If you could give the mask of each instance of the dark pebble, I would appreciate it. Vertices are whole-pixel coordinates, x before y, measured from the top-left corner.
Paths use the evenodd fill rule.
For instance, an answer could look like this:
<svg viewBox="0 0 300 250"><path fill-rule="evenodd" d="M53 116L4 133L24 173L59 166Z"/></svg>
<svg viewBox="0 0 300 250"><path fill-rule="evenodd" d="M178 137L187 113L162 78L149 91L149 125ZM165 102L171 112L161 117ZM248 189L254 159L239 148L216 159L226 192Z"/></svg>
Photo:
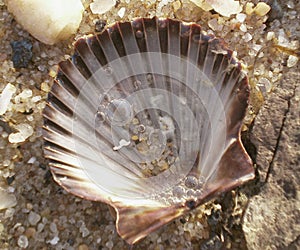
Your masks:
<svg viewBox="0 0 300 250"><path fill-rule="evenodd" d="M268 14L269 16L268 21L270 22L276 19L280 20L283 16L283 11L281 5L283 4L280 1L276 0L270 0L266 2L271 6L271 10Z"/></svg>
<svg viewBox="0 0 300 250"><path fill-rule="evenodd" d="M205 242L200 246L200 250L218 250L223 249L223 245L219 237L215 235L215 236Z"/></svg>
<svg viewBox="0 0 300 250"><path fill-rule="evenodd" d="M10 185L15 179L15 177L13 176L6 178L8 185Z"/></svg>
<svg viewBox="0 0 300 250"><path fill-rule="evenodd" d="M102 32L104 29L107 23L106 20L97 20L95 24L95 31L98 32Z"/></svg>
<svg viewBox="0 0 300 250"><path fill-rule="evenodd" d="M12 58L13 64L15 68L27 68L30 61L31 61L32 57L32 47L33 47L31 42L27 40L22 40L20 41L14 41L10 43L13 51Z"/></svg>

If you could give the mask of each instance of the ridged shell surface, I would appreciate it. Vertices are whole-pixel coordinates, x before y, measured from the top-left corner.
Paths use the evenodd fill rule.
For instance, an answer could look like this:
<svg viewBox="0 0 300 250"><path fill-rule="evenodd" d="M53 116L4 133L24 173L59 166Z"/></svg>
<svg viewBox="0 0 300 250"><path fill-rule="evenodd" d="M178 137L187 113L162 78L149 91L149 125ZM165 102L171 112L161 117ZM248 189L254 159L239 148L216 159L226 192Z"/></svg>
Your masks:
<svg viewBox="0 0 300 250"><path fill-rule="evenodd" d="M117 23L100 33L80 38L75 45L75 53L71 59L60 63L58 74L51 90L44 113L45 156L50 160L50 167L55 180L68 191L83 198L107 203L115 208L117 216L117 231L128 243L133 244L153 231L222 192L229 190L255 177L252 162L242 145L240 138L241 125L248 104L249 88L247 78L241 68L221 39L202 33L200 25L184 23L173 19L142 18L129 22Z"/></svg>

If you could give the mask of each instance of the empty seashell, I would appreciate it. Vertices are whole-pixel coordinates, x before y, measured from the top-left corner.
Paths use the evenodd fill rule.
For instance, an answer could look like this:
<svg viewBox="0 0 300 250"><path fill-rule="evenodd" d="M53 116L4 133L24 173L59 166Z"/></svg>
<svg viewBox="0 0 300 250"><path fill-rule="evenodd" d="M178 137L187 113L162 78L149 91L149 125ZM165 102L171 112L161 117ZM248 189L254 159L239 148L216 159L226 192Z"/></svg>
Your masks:
<svg viewBox="0 0 300 250"><path fill-rule="evenodd" d="M133 244L153 231L190 210L221 193L231 189L254 177L252 163L241 143L240 134L242 122L248 103L249 90L247 78L241 69L241 65L232 56L232 52L225 47L222 40L204 34L199 25L186 23L171 19L141 18L131 22L117 23L105 30L101 34L84 37L77 41L75 47L76 51L72 59L60 63L57 77L53 85L44 114L45 155L50 161L51 170L56 181L68 191L83 198L104 202L115 208L117 217L117 231L128 243Z"/></svg>

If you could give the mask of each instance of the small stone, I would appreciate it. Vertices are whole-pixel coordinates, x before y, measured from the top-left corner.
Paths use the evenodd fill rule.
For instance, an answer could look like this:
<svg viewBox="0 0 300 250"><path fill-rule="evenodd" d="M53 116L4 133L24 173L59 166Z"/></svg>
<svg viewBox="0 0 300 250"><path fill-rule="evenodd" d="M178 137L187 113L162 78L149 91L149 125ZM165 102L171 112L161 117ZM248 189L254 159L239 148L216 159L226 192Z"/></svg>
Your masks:
<svg viewBox="0 0 300 250"><path fill-rule="evenodd" d="M240 26L240 30L243 32L247 32L247 26L245 24L241 24Z"/></svg>
<svg viewBox="0 0 300 250"><path fill-rule="evenodd" d="M291 68L292 67L296 66L298 62L299 58L298 57L293 55L289 55L287 62L287 67Z"/></svg>
<svg viewBox="0 0 300 250"><path fill-rule="evenodd" d="M238 13L236 16L237 21L241 23L243 23L245 20L247 16L246 14L242 13Z"/></svg>
<svg viewBox="0 0 300 250"><path fill-rule="evenodd" d="M271 31L267 33L267 35L266 39L269 41L275 38L275 33Z"/></svg>
<svg viewBox="0 0 300 250"><path fill-rule="evenodd" d="M173 6L174 12L178 11L181 7L182 3L181 5L181 2L178 0L174 2L173 1Z"/></svg>
<svg viewBox="0 0 300 250"><path fill-rule="evenodd" d="M16 198L14 194L9 193L1 188L0 189L0 210L10 208L16 206L17 202Z"/></svg>
<svg viewBox="0 0 300 250"><path fill-rule="evenodd" d="M31 225L34 226L40 221L41 217L40 215L32 211L31 211L28 216L28 220Z"/></svg>
<svg viewBox="0 0 300 250"><path fill-rule="evenodd" d="M53 222L51 223L50 224L50 228L51 232L53 232L55 234L58 232L56 224Z"/></svg>
<svg viewBox="0 0 300 250"><path fill-rule="evenodd" d="M34 237L36 233L36 229L32 227L30 227L26 229L25 233L26 237L31 238L33 238Z"/></svg>
<svg viewBox="0 0 300 250"><path fill-rule="evenodd" d="M259 16L265 16L271 9L271 7L267 4L263 2L259 2L254 9L255 14L257 14Z"/></svg>
<svg viewBox="0 0 300 250"><path fill-rule="evenodd" d="M271 5L271 9L269 13L268 14L268 20L270 21L274 21L272 20L278 19L278 20L282 18L283 17L283 13L284 13L282 8L281 5L284 4L280 1L276 0L271 0L273 1L269 1L270 5Z"/></svg>
<svg viewBox="0 0 300 250"><path fill-rule="evenodd" d="M27 248L28 246L28 239L25 235L21 235L18 239L18 243L17 241L19 247L23 248Z"/></svg>
<svg viewBox="0 0 300 250"><path fill-rule="evenodd" d="M115 6L116 2L115 0L95 0L90 4L90 8L93 14L103 14L110 10L111 8Z"/></svg>
<svg viewBox="0 0 300 250"><path fill-rule="evenodd" d="M78 250L89 250L89 248L86 244L82 244L78 246Z"/></svg>
<svg viewBox="0 0 300 250"><path fill-rule="evenodd" d="M117 12L119 17L122 18L123 18L125 13L126 9L125 7L121 7L123 8L119 8L121 9Z"/></svg>
<svg viewBox="0 0 300 250"><path fill-rule="evenodd" d="M272 85L270 81L266 78L262 77L263 78L260 78L257 84L258 89L259 88L265 98L267 96L267 92L268 93L271 91L272 87Z"/></svg>
<svg viewBox="0 0 300 250"><path fill-rule="evenodd" d="M39 223L37 227L37 232L42 232L43 228L44 230L45 225L43 223Z"/></svg>
<svg viewBox="0 0 300 250"><path fill-rule="evenodd" d="M26 89L24 90L18 95L14 98L16 103L24 102L25 101L30 97L32 96L32 90L30 89Z"/></svg>
<svg viewBox="0 0 300 250"><path fill-rule="evenodd" d="M8 83L3 90L0 96L0 115L3 115L7 110L11 99L13 95L16 91L16 90L15 86L9 83Z"/></svg>
<svg viewBox="0 0 300 250"><path fill-rule="evenodd" d="M102 32L104 29L107 23L105 20L96 20L95 25L95 31L98 32Z"/></svg>
<svg viewBox="0 0 300 250"><path fill-rule="evenodd" d="M202 9L206 11L208 11L212 9L212 5L211 7L206 1L202 0L189 0L192 2L196 5Z"/></svg>
<svg viewBox="0 0 300 250"><path fill-rule="evenodd" d="M217 19L215 18L208 21L208 26L214 31L221 31L223 29L223 25L221 25L219 24Z"/></svg>
<svg viewBox="0 0 300 250"><path fill-rule="evenodd" d="M57 236L56 236L51 240L50 240L46 242L52 244L50 245L55 245L59 242L60 238Z"/></svg>
<svg viewBox="0 0 300 250"><path fill-rule="evenodd" d="M107 248L112 249L114 245L112 241L109 241L105 244Z"/></svg>
<svg viewBox="0 0 300 250"><path fill-rule="evenodd" d="M12 59L14 67L17 68L27 68L30 61L31 61L32 57L32 44L30 41L26 40L21 40L23 41L15 41L11 42L12 51L13 51L12 55Z"/></svg>
<svg viewBox="0 0 300 250"><path fill-rule="evenodd" d="M49 76L53 78L56 76L57 72L56 71L51 69L49 72Z"/></svg>
<svg viewBox="0 0 300 250"><path fill-rule="evenodd" d="M76 32L82 19L82 14L84 10L81 0L53 0L49 1L39 0L11 0L7 2L8 10L13 14L18 23L20 23L29 33L42 42L51 45L61 40L66 39Z"/></svg>
<svg viewBox="0 0 300 250"><path fill-rule="evenodd" d="M36 96L32 97L31 101L34 103L37 103L38 102L42 99L41 96L37 95L39 96Z"/></svg>
<svg viewBox="0 0 300 250"><path fill-rule="evenodd" d="M46 82L42 82L41 85L41 90L47 93L50 91L50 87L49 86Z"/></svg>
<svg viewBox="0 0 300 250"><path fill-rule="evenodd" d="M254 11L254 4L250 2L247 2L246 4L245 11L247 15L251 15Z"/></svg>
<svg viewBox="0 0 300 250"><path fill-rule="evenodd" d="M36 157L31 157L27 162L28 164L32 164L36 161Z"/></svg>
<svg viewBox="0 0 300 250"><path fill-rule="evenodd" d="M23 142L29 137L33 134L33 129L29 124L23 123L15 126L15 130L16 129L20 132L12 133L10 134L8 138L9 142L12 143L18 143Z"/></svg>
<svg viewBox="0 0 300 250"><path fill-rule="evenodd" d="M82 235L83 238L89 235L90 233L88 229L86 227L84 223L80 226L79 230Z"/></svg>
<svg viewBox="0 0 300 250"><path fill-rule="evenodd" d="M295 6L294 2L290 0L290 2L289 0L286 4L289 9L294 9L295 7Z"/></svg>
<svg viewBox="0 0 300 250"><path fill-rule="evenodd" d="M7 208L4 215L4 218L12 218L13 217L15 213L15 209L11 207L9 208ZM22 232L24 232L23 230Z"/></svg>
<svg viewBox="0 0 300 250"><path fill-rule="evenodd" d="M253 37L252 36L250 33L246 33L243 37L244 41L247 42L251 41Z"/></svg>
<svg viewBox="0 0 300 250"><path fill-rule="evenodd" d="M224 16L228 17L233 14L236 14L241 12L242 8L239 2L240 1L229 0L225 1L207 0L205 1L217 12Z"/></svg>

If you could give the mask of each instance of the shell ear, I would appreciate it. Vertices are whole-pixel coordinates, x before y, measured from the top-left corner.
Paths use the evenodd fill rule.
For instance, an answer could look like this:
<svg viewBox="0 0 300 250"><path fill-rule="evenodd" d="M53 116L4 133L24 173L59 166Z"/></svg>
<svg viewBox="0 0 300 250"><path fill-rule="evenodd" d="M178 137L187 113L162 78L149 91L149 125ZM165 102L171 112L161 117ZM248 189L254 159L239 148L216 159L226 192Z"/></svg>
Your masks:
<svg viewBox="0 0 300 250"><path fill-rule="evenodd" d="M183 214L185 212L186 208L182 206L180 207L174 205L174 206L167 207L163 206L159 207L155 206L126 206L122 205L115 208L117 214L117 218L116 222L117 230L120 235L126 242L130 244L134 244L149 234Z"/></svg>
<svg viewBox="0 0 300 250"><path fill-rule="evenodd" d="M217 170L211 177L207 182L207 190L204 192L210 194L204 199L208 199L214 197L218 194L232 189L255 177L253 169L252 161L246 152L241 143L240 139L231 144L230 146L223 155L219 163Z"/></svg>

